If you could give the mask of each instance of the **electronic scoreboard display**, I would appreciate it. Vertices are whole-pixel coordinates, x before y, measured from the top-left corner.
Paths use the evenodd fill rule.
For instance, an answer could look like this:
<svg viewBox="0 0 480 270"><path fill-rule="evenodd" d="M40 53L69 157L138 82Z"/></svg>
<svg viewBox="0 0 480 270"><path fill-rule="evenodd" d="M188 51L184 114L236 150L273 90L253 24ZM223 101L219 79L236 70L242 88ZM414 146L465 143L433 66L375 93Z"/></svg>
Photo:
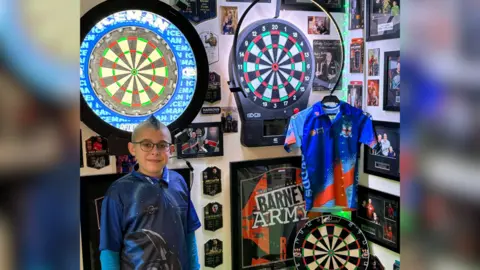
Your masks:
<svg viewBox="0 0 480 270"><path fill-rule="evenodd" d="M195 117L201 108L208 84L208 62L205 50L195 29L184 17L169 5L156 0L126 1L110 0L97 5L81 18L80 81L80 87L82 99L82 120L93 130L103 136L112 136L120 138L128 138L136 125L153 115L169 127L173 131L188 125Z"/></svg>

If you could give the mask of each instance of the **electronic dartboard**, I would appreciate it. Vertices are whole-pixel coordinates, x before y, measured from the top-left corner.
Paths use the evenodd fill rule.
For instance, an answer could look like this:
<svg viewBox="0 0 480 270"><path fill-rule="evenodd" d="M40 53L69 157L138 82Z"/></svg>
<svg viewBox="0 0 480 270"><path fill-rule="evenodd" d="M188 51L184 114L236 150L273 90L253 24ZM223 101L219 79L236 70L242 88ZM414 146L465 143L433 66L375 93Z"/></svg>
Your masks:
<svg viewBox="0 0 480 270"><path fill-rule="evenodd" d="M299 270L334 270L338 269L353 270L366 270L369 263L369 249L367 240L362 231L352 222L341 217L330 215L325 215L308 221L302 229L298 232L295 240L293 253L296 267Z"/></svg>
<svg viewBox="0 0 480 270"><path fill-rule="evenodd" d="M172 131L188 125L195 117L201 108L208 84L208 59L200 38L193 26L183 16L170 6L157 0L128 1L110 0L97 5L81 18L80 87L82 98L82 119L88 126L101 135L122 138L128 138L136 125L153 115L169 127Z"/></svg>
<svg viewBox="0 0 480 270"><path fill-rule="evenodd" d="M306 108L313 80L314 58L309 41L299 28L289 22L278 19L268 19L255 22L247 26L238 36L236 50L231 52L229 69L231 81L246 94L236 92L235 96L242 120L241 142L246 146L256 146L279 145L284 143L284 134L288 119L293 114L295 109L302 110Z"/></svg>

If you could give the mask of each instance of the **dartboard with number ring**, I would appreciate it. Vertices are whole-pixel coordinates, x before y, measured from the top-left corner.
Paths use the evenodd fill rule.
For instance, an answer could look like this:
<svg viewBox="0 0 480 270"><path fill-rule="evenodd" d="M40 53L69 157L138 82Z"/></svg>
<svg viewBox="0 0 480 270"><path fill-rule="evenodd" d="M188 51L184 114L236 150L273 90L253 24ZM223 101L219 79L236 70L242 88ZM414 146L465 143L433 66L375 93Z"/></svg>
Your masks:
<svg viewBox="0 0 480 270"><path fill-rule="evenodd" d="M306 223L304 227L298 232L295 240L293 253L296 267L299 270L313 270L317 269L328 270L344 269L349 270L363 270L367 269L369 261L369 249L367 240L362 231L352 222L346 219L336 216L326 215L314 219Z"/></svg>
<svg viewBox="0 0 480 270"><path fill-rule="evenodd" d="M249 100L266 109L283 109L292 105L310 88L313 81L312 77L314 58L309 41L299 28L286 21L278 19L268 19L259 21L249 25L239 34L237 46L235 71L242 87L247 94Z"/></svg>
<svg viewBox="0 0 480 270"><path fill-rule="evenodd" d="M208 82L208 59L200 38L194 27L179 13L170 6L157 0L128 1L110 0L99 4L86 13L81 19L80 80L80 88L82 96L82 121L99 134L107 136L113 133L119 137L129 138L131 132L137 124L153 115L171 129L180 128L191 123L201 108Z"/></svg>

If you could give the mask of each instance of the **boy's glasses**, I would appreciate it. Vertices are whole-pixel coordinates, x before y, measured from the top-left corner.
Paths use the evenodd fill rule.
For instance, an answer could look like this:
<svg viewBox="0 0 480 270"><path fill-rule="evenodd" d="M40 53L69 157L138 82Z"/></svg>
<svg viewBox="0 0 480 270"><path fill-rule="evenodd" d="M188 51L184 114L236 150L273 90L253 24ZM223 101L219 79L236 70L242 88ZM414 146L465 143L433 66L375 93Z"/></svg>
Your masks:
<svg viewBox="0 0 480 270"><path fill-rule="evenodd" d="M159 151L164 152L168 152L170 148L171 143L165 142L163 142L163 141L156 144L153 143L148 141L143 141L139 142L131 142L134 144L139 144L141 149L146 152L149 152L153 150L154 148L155 145Z"/></svg>

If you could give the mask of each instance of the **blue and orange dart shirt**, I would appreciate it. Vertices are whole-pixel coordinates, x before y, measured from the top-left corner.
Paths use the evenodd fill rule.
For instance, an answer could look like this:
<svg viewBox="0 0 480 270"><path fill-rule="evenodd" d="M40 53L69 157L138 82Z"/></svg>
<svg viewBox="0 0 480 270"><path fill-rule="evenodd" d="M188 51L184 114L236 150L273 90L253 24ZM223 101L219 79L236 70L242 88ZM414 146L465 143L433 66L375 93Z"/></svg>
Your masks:
<svg viewBox="0 0 480 270"><path fill-rule="evenodd" d="M314 105L292 116L289 123L284 148L288 153L294 148L300 148L302 153L302 179L307 210L330 212L345 210L355 210L357 205L358 166L357 157L359 149L359 143L367 144L371 149L376 143L371 116L367 113L344 102L340 102L336 107L324 107L320 101Z"/></svg>

